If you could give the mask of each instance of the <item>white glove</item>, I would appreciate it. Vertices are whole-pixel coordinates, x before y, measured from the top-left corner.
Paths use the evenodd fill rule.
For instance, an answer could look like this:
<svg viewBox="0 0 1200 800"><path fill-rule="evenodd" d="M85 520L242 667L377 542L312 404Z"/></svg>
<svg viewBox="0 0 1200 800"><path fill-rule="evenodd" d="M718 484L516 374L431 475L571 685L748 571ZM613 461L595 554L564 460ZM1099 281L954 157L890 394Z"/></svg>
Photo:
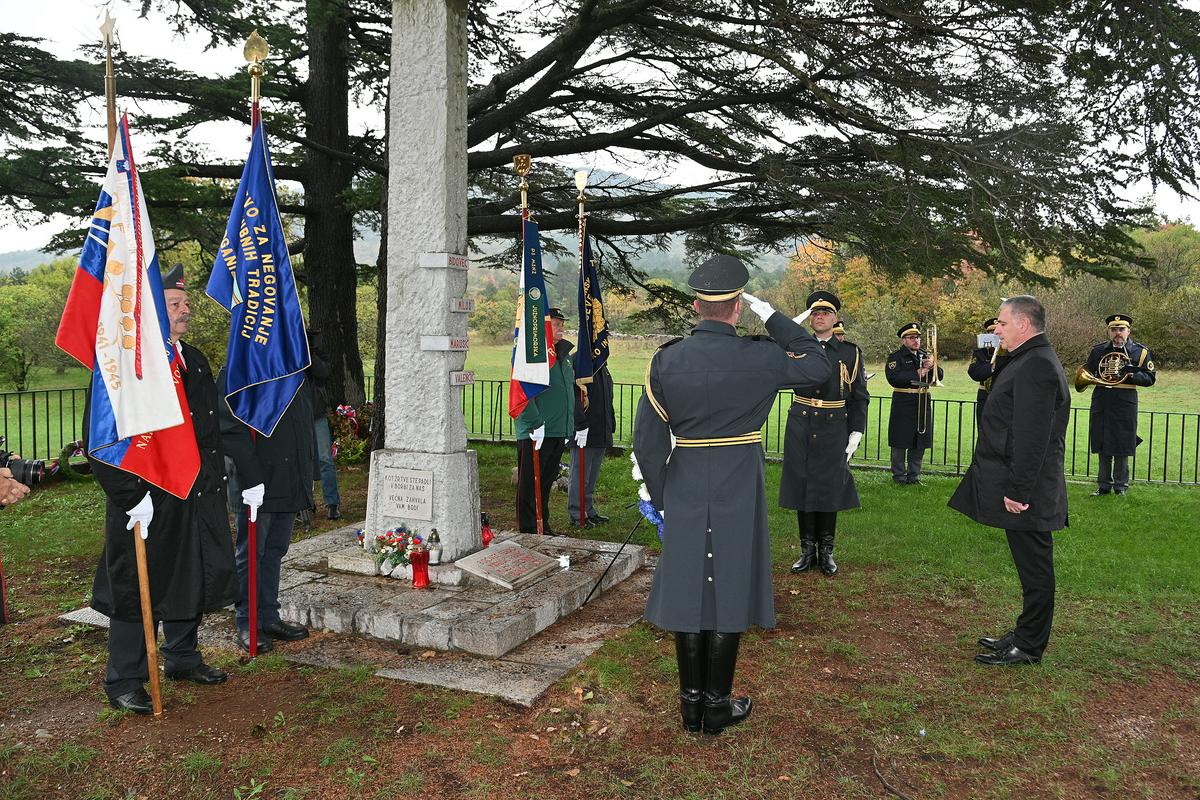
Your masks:
<svg viewBox="0 0 1200 800"><path fill-rule="evenodd" d="M798 324L803 324L810 316L812 312L811 308L804 310L799 316L793 318L793 321Z"/></svg>
<svg viewBox="0 0 1200 800"><path fill-rule="evenodd" d="M127 530L133 530L137 523L141 523L140 534L143 541L148 538L149 527L154 515L152 499L148 491L140 502L132 509L127 512L129 519L127 526Z"/></svg>
<svg viewBox="0 0 1200 800"><path fill-rule="evenodd" d="M768 301L761 300L746 292L743 292L742 296L744 300L748 305L750 310L766 322L775 311L772 305Z"/></svg>
<svg viewBox="0 0 1200 800"><path fill-rule="evenodd" d="M545 426L544 424L534 430L529 434L530 438L534 443L535 450L540 450L545 436Z"/></svg>
<svg viewBox="0 0 1200 800"><path fill-rule="evenodd" d="M249 520L256 523L258 508L262 505L265 493L265 485L261 483L253 487L243 490L241 494L243 503L249 507Z"/></svg>
<svg viewBox="0 0 1200 800"><path fill-rule="evenodd" d="M585 448L588 436L588 429L586 428L576 432L575 437L576 446L579 448Z"/></svg>
<svg viewBox="0 0 1200 800"><path fill-rule="evenodd" d="M846 451L847 462L849 462L851 458L858 448L864 433L858 431L854 431L849 434Z"/></svg>

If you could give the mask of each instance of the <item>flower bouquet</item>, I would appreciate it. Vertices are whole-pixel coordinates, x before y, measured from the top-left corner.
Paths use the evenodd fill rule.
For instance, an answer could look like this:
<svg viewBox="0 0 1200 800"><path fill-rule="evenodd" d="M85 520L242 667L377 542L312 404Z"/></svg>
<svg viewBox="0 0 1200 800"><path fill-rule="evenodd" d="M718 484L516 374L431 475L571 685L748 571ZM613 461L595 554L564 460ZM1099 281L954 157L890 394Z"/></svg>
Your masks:
<svg viewBox="0 0 1200 800"><path fill-rule="evenodd" d="M389 530L374 537L372 551L381 574L389 574L398 566L411 564L412 555L417 552L427 552L425 541L415 530L410 531L404 524L397 528Z"/></svg>

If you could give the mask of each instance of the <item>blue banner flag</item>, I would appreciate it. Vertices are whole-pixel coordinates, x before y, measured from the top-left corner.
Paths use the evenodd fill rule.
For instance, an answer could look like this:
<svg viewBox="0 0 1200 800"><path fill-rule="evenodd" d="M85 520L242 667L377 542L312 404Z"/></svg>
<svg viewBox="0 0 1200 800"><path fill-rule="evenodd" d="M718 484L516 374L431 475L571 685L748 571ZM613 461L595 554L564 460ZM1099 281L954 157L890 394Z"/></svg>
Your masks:
<svg viewBox="0 0 1200 800"><path fill-rule="evenodd" d="M257 104L252 113L251 147L238 188L224 238L207 285L207 294L231 312L231 327L226 364L226 397L233 415L257 432L269 437L304 381L304 370L311 364L307 338L277 203L271 159Z"/></svg>
<svg viewBox="0 0 1200 800"><path fill-rule="evenodd" d="M576 382L583 385L591 382L593 376L603 368L609 355L608 329L606 324L598 266L600 260L594 256L589 237L584 229L581 238L581 250L578 294L579 322L578 350L574 363Z"/></svg>

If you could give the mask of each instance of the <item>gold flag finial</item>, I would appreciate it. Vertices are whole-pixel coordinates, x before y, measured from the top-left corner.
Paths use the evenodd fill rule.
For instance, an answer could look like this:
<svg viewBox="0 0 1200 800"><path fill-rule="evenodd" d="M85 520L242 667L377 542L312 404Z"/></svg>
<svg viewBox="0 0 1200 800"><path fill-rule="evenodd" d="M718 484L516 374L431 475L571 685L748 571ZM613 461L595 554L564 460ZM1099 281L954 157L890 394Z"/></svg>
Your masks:
<svg viewBox="0 0 1200 800"><path fill-rule="evenodd" d="M112 59L112 40L116 21L106 8L105 18L100 28L103 38L103 43L105 50L105 85L108 151L110 156L114 149L117 130L115 95L115 76Z"/></svg>
<svg viewBox="0 0 1200 800"><path fill-rule="evenodd" d="M266 60L269 50L267 42L255 29L246 40L243 52L245 59L248 63L248 72L251 76L252 102L257 103L260 96L260 80L263 73L262 61Z"/></svg>
<svg viewBox="0 0 1200 800"><path fill-rule="evenodd" d="M521 207L523 212L527 211L528 207L528 185L527 176L531 170L532 160L530 154L518 154L514 156L514 170L520 177Z"/></svg>

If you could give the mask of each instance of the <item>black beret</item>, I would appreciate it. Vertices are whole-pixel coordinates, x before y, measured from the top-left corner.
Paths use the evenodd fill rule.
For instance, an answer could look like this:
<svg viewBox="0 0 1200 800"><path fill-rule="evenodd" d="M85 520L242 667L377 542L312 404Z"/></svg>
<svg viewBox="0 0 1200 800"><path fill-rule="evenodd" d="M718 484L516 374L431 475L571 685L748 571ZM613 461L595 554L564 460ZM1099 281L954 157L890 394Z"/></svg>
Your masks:
<svg viewBox="0 0 1200 800"><path fill-rule="evenodd" d="M547 316L553 319L556 319L564 321L567 319L562 310L557 307L550 307L547 311Z"/></svg>

